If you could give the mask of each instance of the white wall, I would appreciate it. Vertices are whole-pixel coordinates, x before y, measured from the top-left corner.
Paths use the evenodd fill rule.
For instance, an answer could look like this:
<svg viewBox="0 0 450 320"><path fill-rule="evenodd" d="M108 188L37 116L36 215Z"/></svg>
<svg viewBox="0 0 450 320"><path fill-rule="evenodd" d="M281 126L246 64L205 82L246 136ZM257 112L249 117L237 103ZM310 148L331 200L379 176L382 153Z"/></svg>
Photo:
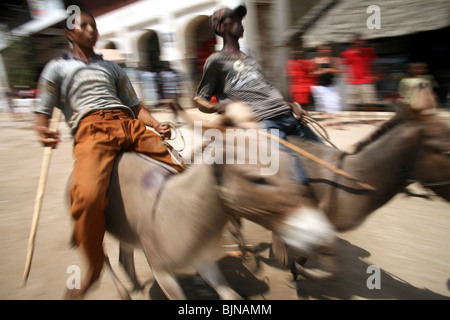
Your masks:
<svg viewBox="0 0 450 320"><path fill-rule="evenodd" d="M186 36L185 31L190 22L200 15L210 16L217 9L224 6L225 7L233 8L243 2L238 0L232 1L195 0L191 1L179 0L169 0L161 1L148 0L135 3L109 13L96 17L97 24L100 35L99 45L109 40L114 41L123 52L133 60L138 59L137 54L138 50L137 43L140 37L148 30L156 31L160 40L161 54L161 60L175 61L186 58ZM167 43L163 41L165 34L170 34L177 41L173 43Z"/></svg>

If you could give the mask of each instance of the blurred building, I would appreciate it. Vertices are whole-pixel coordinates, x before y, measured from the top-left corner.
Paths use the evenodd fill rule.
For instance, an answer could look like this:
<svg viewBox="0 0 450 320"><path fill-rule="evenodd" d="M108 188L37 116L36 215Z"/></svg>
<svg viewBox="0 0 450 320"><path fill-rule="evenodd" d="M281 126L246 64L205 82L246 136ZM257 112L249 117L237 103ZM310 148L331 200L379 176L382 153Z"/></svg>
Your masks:
<svg viewBox="0 0 450 320"><path fill-rule="evenodd" d="M182 75L184 95L192 96L201 77L204 61L213 51L221 48L221 37L216 37L209 27L208 19L213 12L223 6L232 8L245 2L249 12L244 20L245 33L241 43L242 49L255 57L268 77L287 96L287 83L284 70L292 48L301 47L313 54L315 45L325 42L335 42L337 51L345 49L355 31L369 39L385 62L393 64L402 61L422 60L429 63L439 82L443 97L449 90L449 48L448 41L450 1L444 0L423 1L419 0L378 0L369 2L362 0L151 0L4 0L1 5L0 24L0 88L4 92L8 86L19 85L32 87L44 65L51 59L60 55L61 51L68 48L63 30L68 16L66 9L71 3L84 7L93 13L97 21L100 37L96 49L106 57L115 60L131 70L143 70L156 73L161 67L163 61L169 61L172 67ZM381 29L369 29L366 23L369 16L367 9L371 4L378 5L381 10Z"/></svg>
<svg viewBox="0 0 450 320"><path fill-rule="evenodd" d="M26 89L35 89L37 80L42 67L51 59L59 55L62 50L68 48L67 41L64 35L62 23L66 18L66 12L63 2L59 0L40 1L36 0L3 0L0 5L0 110L6 110L8 105L6 99L13 91L17 94L27 97L31 91Z"/></svg>
<svg viewBox="0 0 450 320"><path fill-rule="evenodd" d="M295 0L260 0L194 0L190 1L176 0L157 1L143 0L124 6L119 9L101 14L96 17L101 38L98 44L99 50L108 49L118 50L125 55L127 67L157 71L161 61L169 61L173 68L184 75L185 83L185 91L192 95L200 79L206 58L213 52L221 48L221 38L216 36L209 27L209 16L220 7L226 7L233 8L245 2L249 12L244 20L245 33L241 43L242 49L251 54L259 61L267 75L284 91L288 86L285 82L284 69L286 60L289 56L289 48L275 45L280 34L284 31L303 14L307 12L316 2L312 0L299 1Z"/></svg>
<svg viewBox="0 0 450 320"><path fill-rule="evenodd" d="M67 46L63 31L66 16L65 8L70 4L76 4L89 10L96 18L100 35L96 50L102 52L106 58L116 59L128 68L152 71L158 71L162 61L169 61L174 69L183 74L185 94L192 94L200 78L205 60L213 51L221 47L221 39L214 34L209 27L208 18L214 11L223 6L231 8L243 3L247 4L248 14L244 21L245 33L241 43L243 50L254 55L268 75L282 90L286 87L284 73L284 64L289 55L289 48L274 46L280 34L314 5L315 1L279 0L275 1L265 0L193 0L189 1L179 0L83 0L73 1L51 0L27 0L17 1L7 0L2 9L10 19L2 15L3 31L10 39L21 36L28 39L27 43L21 47L27 47L28 55L24 56L23 61L29 60L30 56L34 57L32 65L25 68L35 81L46 62L60 54ZM0 63L3 87L17 85L17 83L10 83L11 66L7 63ZM3 56L16 56L15 52L10 52L12 40L0 45L0 51ZM17 10L22 11L23 19L17 20ZM32 81L27 81L25 85L31 85Z"/></svg>

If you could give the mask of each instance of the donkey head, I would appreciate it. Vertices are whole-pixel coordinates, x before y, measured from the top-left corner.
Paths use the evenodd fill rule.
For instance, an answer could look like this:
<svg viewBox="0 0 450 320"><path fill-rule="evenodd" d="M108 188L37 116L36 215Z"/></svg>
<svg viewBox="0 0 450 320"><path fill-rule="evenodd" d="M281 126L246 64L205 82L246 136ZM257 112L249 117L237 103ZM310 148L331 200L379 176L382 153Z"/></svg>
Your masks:
<svg viewBox="0 0 450 320"><path fill-rule="evenodd" d="M323 248L334 248L337 241L335 228L330 223L323 211L319 210L316 204L316 200L308 187L301 184L295 179L296 158L290 153L283 150L273 141L255 131L256 136L252 137L247 134L247 146L237 145L234 138L230 140L229 135L225 144L227 149L231 145L234 151L234 158L228 157L229 163L223 164L215 164L218 193L228 211L235 215L248 219L270 230L295 252L305 257ZM267 164L259 157L252 160L252 153L248 151L252 141L257 147L256 152L261 156L260 150L265 150L269 156L277 161L276 170L267 171Z"/></svg>
<svg viewBox="0 0 450 320"><path fill-rule="evenodd" d="M420 132L420 140L417 151L415 160L410 171L410 179L419 181L424 186L429 188L448 201L450 201L450 129L448 125L438 118L432 107L426 108L424 107L420 108L410 107L407 105L399 106L398 115L406 120L411 126L415 126ZM419 89L416 95L423 94Z"/></svg>
<svg viewBox="0 0 450 320"><path fill-rule="evenodd" d="M434 116L431 119L422 119L422 142L419 148L417 156L417 160L412 171L412 179L420 181L422 185L429 188L448 201L450 201L450 128Z"/></svg>
<svg viewBox="0 0 450 320"><path fill-rule="evenodd" d="M209 154L218 161L211 161L217 183L218 194L228 213L235 217L243 217L273 231L274 239L273 248L275 256L280 263L286 264L288 255L286 245L297 255L306 257L314 253L324 256L337 257L337 239L336 230L331 224L323 211L319 210L316 201L309 188L298 182L296 170L296 157L280 148L278 143L260 132L258 124L252 121L251 113L246 106L240 103L227 105L224 115L211 124L203 123L203 129L211 130L208 138L220 132L219 137L225 137L225 139L214 137L214 143L203 145L203 154ZM334 276L337 260L323 265L327 275ZM194 124L192 116L182 113L189 123Z"/></svg>

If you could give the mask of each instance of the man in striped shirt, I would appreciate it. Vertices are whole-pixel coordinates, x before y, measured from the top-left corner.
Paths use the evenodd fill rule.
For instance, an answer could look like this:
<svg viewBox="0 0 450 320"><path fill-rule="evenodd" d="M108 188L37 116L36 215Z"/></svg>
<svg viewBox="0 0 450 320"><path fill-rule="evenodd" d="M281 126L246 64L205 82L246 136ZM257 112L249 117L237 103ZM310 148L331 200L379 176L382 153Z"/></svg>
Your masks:
<svg viewBox="0 0 450 320"><path fill-rule="evenodd" d="M260 122L265 129L280 129L280 138L284 138L288 135L295 135L317 141L321 141L306 125L299 120L305 111L286 101L279 90L263 75L260 67L253 57L246 54L240 50L239 40L243 35L244 29L241 22L247 11L246 6L240 6L233 10L226 8L218 9L210 18L210 25L214 32L223 38L223 47L221 51L212 54L205 63L203 76L197 90L195 99L198 109L206 113L223 112L227 104L233 102L243 102L251 108L253 120ZM215 95L219 103L211 103L210 99ZM294 111L297 117L293 116Z"/></svg>

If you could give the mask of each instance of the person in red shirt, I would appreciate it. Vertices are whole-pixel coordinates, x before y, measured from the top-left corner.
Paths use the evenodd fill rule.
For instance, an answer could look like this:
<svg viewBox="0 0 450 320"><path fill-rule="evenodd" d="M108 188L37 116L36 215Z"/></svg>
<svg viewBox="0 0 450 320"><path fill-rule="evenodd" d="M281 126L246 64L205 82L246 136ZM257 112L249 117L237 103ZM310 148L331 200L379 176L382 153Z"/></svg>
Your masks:
<svg viewBox="0 0 450 320"><path fill-rule="evenodd" d="M316 76L311 73L314 69L314 64L311 60L302 58L303 51L292 51L293 59L286 61L286 68L285 72L288 76L289 82L289 92L292 102L297 102L304 106L312 104L311 93L311 86L316 85Z"/></svg>
<svg viewBox="0 0 450 320"><path fill-rule="evenodd" d="M371 47L366 46L365 40L358 35L354 40L351 47L341 53L341 63L347 66L347 102L353 106L353 110L359 109L357 107L369 106L373 107L376 103L376 88L375 83L376 77L374 76L373 67L374 62L378 57L374 49Z"/></svg>
<svg viewBox="0 0 450 320"><path fill-rule="evenodd" d="M336 79L340 72L340 67L338 62L338 58L332 57L332 46L328 44L322 44L317 49L317 55L313 60L315 67L313 73L317 78L317 85L312 86L311 89L315 102L316 110L325 113L326 117L332 119L327 125L334 125L337 129L342 130L344 129L342 122L339 118L339 114L341 111L341 98L337 84Z"/></svg>

